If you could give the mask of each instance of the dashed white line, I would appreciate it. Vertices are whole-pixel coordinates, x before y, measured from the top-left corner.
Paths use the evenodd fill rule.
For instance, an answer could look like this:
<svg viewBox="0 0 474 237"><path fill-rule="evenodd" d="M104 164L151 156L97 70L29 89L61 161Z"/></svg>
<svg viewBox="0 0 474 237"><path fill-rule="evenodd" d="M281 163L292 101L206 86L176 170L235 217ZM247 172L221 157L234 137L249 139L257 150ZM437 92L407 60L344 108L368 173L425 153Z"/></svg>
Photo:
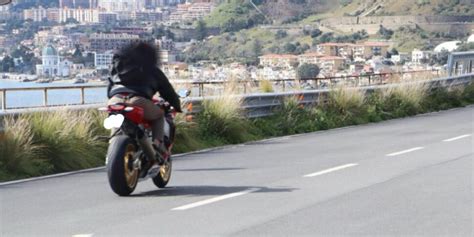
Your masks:
<svg viewBox="0 0 474 237"><path fill-rule="evenodd" d="M424 149L424 147L417 147L413 148L397 152L388 154L385 156L393 157L391 156L396 156L408 153L419 150Z"/></svg>
<svg viewBox="0 0 474 237"><path fill-rule="evenodd" d="M78 234L76 235L72 235L72 237L91 237L94 235L92 234Z"/></svg>
<svg viewBox="0 0 474 237"><path fill-rule="evenodd" d="M259 188L252 188L247 190L239 192L233 193L228 194L209 199L197 202L182 206L171 209L171 210L175 211L179 211L186 210L205 205L232 198L255 192L261 189Z"/></svg>
<svg viewBox="0 0 474 237"><path fill-rule="evenodd" d="M351 163L353 164L348 164L332 168L328 169L313 173L302 176L305 177L313 177L318 176L329 173L344 169L348 168L359 165L357 164Z"/></svg>
<svg viewBox="0 0 474 237"><path fill-rule="evenodd" d="M470 134L466 134L464 135L463 135L447 139L443 140L443 142L449 142L465 138L473 136Z"/></svg>

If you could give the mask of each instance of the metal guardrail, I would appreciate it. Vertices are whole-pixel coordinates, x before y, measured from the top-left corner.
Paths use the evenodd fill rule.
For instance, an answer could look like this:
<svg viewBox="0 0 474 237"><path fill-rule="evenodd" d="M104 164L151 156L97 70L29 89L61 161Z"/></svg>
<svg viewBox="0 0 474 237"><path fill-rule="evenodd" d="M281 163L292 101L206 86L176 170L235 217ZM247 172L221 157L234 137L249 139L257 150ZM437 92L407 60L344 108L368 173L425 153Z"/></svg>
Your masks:
<svg viewBox="0 0 474 237"><path fill-rule="evenodd" d="M246 116L250 118L257 118L271 115L276 108L280 107L283 101L288 98L297 96L301 105L309 105L323 103L327 101L330 89L320 89L316 90L309 90L289 92L273 93L263 93L243 95L235 95L236 98L242 99L243 103L242 108L245 112ZM445 87L454 87L462 85L467 85L474 82L474 74L468 74L459 76L421 81L406 83L402 83L405 85L425 83L429 85L430 88ZM193 97L185 99L182 106L186 114L187 115L197 115L202 109L202 104L204 100L213 100L215 97ZM384 85L379 85L360 88L354 87L351 89L358 90L363 90L367 93L371 93L374 90L400 86L400 84L388 84ZM45 108L36 108L34 109L30 109L10 110L0 113L0 116L7 114L19 114L27 112L44 111ZM98 108L105 105L103 104L91 104L93 105L70 106L65 108L80 109L85 109ZM63 109L66 107L58 107L46 108L47 109L51 110L58 109Z"/></svg>
<svg viewBox="0 0 474 237"><path fill-rule="evenodd" d="M63 105L53 105L49 103L49 96L48 92L56 90L80 90L80 99L78 103L67 104L70 105L83 105L87 104L85 98L85 91L89 89L97 89L106 88L108 85L74 85L72 86L61 86L14 88L0 88L0 92L1 110L4 112L10 109L35 108L44 107L50 107L65 106ZM268 80L279 85L284 93L287 89L287 83L303 84L304 83L312 83L314 88L321 88L330 85L338 84L341 80L353 86L368 86L385 84L390 77L396 75L400 75L422 73L428 72L439 76L440 72L436 70L421 70L417 71L395 72L361 75L352 75L332 77L318 78L283 79ZM7 92L19 92L21 91L42 91L42 106L26 107L17 108L7 107ZM242 80L240 81L199 81L174 83L175 86L191 86L198 89L198 97L204 96L205 90L205 86L223 86L227 84L235 83L241 86L243 94L247 94L250 90L249 87L252 85L258 87L263 80Z"/></svg>
<svg viewBox="0 0 474 237"><path fill-rule="evenodd" d="M330 89L321 89L317 90L313 90L279 93L265 93L237 96L235 97L242 99L243 105L242 109L244 110L247 117L252 118L264 117L267 116L272 115L275 109L281 106L285 99L288 98L297 96L300 105L310 105L322 103L326 103L329 95ZM463 85L467 85L474 82L474 74L467 74L469 75L464 75L446 78L435 79L427 81L422 81L403 83L405 85L413 85L425 83L432 89L442 87L454 87ZM190 98L184 102L184 107L188 115L197 115L202 109L202 104L204 100L211 100L217 97L208 97L204 98ZM366 93L370 93L376 90L400 86L400 84L388 84L359 88L355 87L350 89L358 90L362 90Z"/></svg>

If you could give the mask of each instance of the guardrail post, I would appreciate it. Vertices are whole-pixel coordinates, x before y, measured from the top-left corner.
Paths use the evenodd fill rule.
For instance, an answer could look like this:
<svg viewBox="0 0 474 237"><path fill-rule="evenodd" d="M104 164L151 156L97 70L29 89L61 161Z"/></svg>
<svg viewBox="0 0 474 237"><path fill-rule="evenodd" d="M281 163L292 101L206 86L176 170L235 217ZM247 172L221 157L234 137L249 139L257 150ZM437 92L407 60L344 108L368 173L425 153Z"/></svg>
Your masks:
<svg viewBox="0 0 474 237"><path fill-rule="evenodd" d="M2 110L5 111L6 111L7 107L6 106L6 90L2 90Z"/></svg>
<svg viewBox="0 0 474 237"><path fill-rule="evenodd" d="M81 104L85 104L85 88L83 87L81 87Z"/></svg>
<svg viewBox="0 0 474 237"><path fill-rule="evenodd" d="M199 97L202 97L203 96L204 88L204 84L203 83L199 83Z"/></svg>
<svg viewBox="0 0 474 237"><path fill-rule="evenodd" d="M47 88L44 88L43 91L43 104L46 108L48 104L48 101Z"/></svg>

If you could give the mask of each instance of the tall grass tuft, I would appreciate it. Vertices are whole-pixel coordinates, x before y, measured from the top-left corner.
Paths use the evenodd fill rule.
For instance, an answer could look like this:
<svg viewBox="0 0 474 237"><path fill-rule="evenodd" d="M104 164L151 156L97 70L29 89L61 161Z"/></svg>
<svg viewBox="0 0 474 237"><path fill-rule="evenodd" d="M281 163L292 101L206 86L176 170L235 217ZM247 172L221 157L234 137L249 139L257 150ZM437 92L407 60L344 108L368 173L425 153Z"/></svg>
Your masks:
<svg viewBox="0 0 474 237"><path fill-rule="evenodd" d="M240 97L230 96L230 92L217 96L210 100L204 100L202 104L202 110L198 116L198 122L201 134L204 136L212 137L220 139L225 142L236 143L246 141L249 135L248 130L248 123L241 110L242 100Z"/></svg>
<svg viewBox="0 0 474 237"><path fill-rule="evenodd" d="M359 124L364 122L366 118L365 112L368 111L364 107L365 97L364 92L356 88L350 88L341 86L343 87L337 87L333 89L329 92L329 96L328 101L326 107L327 111L334 120L335 125L339 124L343 126L344 125Z"/></svg>
<svg viewBox="0 0 474 237"><path fill-rule="evenodd" d="M286 97L281 103L281 106L276 112L274 116L276 126L278 130L279 135L293 134L300 133L308 132L315 129L313 124L311 111L306 109L300 104L300 99L296 96Z"/></svg>
<svg viewBox="0 0 474 237"><path fill-rule="evenodd" d="M386 116L384 119L395 118L406 116L411 116L421 112L422 108L422 104L423 99L427 96L428 88L427 84L421 83L412 83L408 84L402 84L395 86L390 86L382 90L383 106L383 110Z"/></svg>
<svg viewBox="0 0 474 237"><path fill-rule="evenodd" d="M207 143L204 143L200 136L199 132L199 128L197 123L191 122L186 121L185 115L179 113L174 120L176 126L176 130L175 141L173 149L173 153L181 153L188 152L201 149L208 147Z"/></svg>
<svg viewBox="0 0 474 237"><path fill-rule="evenodd" d="M65 111L45 112L24 115L20 116L30 122L35 143L43 145L39 150L40 156L44 157L52 166L54 172L60 172L93 167L103 164L103 160L107 144L103 141L99 140L97 136L99 133L100 126L96 126L98 118L94 118L93 114L87 111L73 111L63 110Z"/></svg>
<svg viewBox="0 0 474 237"><path fill-rule="evenodd" d="M33 133L32 128L28 120L23 118L17 119L8 116L3 122L4 132L0 138L0 180L7 180L11 179L35 176L51 172L52 170L52 166L48 164L47 160L43 159L40 154L41 145L34 144L33 137Z"/></svg>

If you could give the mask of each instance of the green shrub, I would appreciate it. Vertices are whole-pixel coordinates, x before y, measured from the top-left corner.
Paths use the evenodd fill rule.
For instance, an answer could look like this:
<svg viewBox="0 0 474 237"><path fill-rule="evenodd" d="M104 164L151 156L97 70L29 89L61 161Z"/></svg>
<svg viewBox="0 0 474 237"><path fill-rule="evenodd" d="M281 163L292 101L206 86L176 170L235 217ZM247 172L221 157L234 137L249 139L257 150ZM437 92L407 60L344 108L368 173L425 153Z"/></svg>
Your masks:
<svg viewBox="0 0 474 237"><path fill-rule="evenodd" d="M463 102L462 99L463 95L461 90L457 89L436 88L431 90L429 94L423 101L422 106L425 111L434 111L445 110L450 108L462 106Z"/></svg>
<svg viewBox="0 0 474 237"><path fill-rule="evenodd" d="M462 93L462 97L464 101L466 104L470 104L474 103L474 83L472 82L466 87Z"/></svg>

